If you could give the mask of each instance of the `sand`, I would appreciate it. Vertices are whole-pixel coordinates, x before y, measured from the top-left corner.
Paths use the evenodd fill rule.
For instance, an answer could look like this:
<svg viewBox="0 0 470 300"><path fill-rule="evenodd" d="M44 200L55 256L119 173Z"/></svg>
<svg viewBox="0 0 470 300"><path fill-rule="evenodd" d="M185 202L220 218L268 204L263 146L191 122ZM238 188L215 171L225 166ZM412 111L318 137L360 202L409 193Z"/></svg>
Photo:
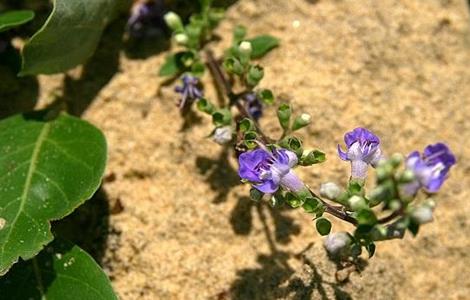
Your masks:
<svg viewBox="0 0 470 300"><path fill-rule="evenodd" d="M345 185L350 165L339 160L335 149L345 132L359 126L367 127L381 137L384 151L389 154L396 152L408 153L437 141L446 141L457 155L458 163L436 200L438 204L433 223L423 227L418 237L380 243L375 257L364 262L361 272L352 273L346 282L335 282L335 265L327 260L320 238L309 215L293 209L273 209L266 205L257 205L247 198L249 187L240 183L236 173L236 163L231 152L205 138L211 131L210 119L202 115L186 129L175 106L176 98L171 85L157 89L163 80L155 74L165 58L167 45L156 39L150 50L137 58L124 53L120 37L123 21L117 22L106 34L97 54L85 69L72 71L64 82L63 75L39 77L41 103L48 102L58 94L70 101L78 98L83 104L73 106L75 112L104 131L109 145L109 160L100 196L110 207L100 260L121 299L468 299L470 292L469 250L470 218L469 192L470 88L470 22L468 4L463 0L393 0L372 1L240 0L229 8L226 19L217 31L225 39L212 47L219 55L230 42L231 31L236 24L248 25L250 35L269 33L281 39L281 46L260 61L266 70L262 86L273 90L280 99L290 102L298 113L306 112L312 115L313 125L300 133L307 147L323 149L329 158L324 165L298 169L299 175L314 189L329 180ZM272 109L262 121L262 126L273 136L279 135ZM215 100L215 93L208 75L204 78L207 95ZM346 225L334 221L333 231L351 229Z"/></svg>

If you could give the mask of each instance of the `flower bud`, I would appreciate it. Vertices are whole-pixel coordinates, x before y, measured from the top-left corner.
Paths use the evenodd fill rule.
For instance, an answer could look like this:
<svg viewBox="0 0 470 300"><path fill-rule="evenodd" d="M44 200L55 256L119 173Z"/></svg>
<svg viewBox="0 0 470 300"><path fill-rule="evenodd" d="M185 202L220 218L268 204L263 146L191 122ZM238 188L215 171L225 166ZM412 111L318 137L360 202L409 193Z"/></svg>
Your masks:
<svg viewBox="0 0 470 300"><path fill-rule="evenodd" d="M304 127L310 124L311 120L311 116L309 114L305 113L304 113L295 119L292 127L292 131L293 129L294 131Z"/></svg>
<svg viewBox="0 0 470 300"><path fill-rule="evenodd" d="M164 19L166 23L171 29L175 31L178 30L182 30L183 28L183 24L180 17L175 13L170 11L164 15Z"/></svg>
<svg viewBox="0 0 470 300"><path fill-rule="evenodd" d="M341 192L341 190L338 185L332 182L329 182L321 184L320 189L320 194L321 196L331 200L334 200L340 196Z"/></svg>
<svg viewBox="0 0 470 300"><path fill-rule="evenodd" d="M262 67L258 66L250 66L250 69L248 70L247 79L247 83L252 86L256 86L261 80L264 76L264 71Z"/></svg>
<svg viewBox="0 0 470 300"><path fill-rule="evenodd" d="M350 235L345 232L336 232L338 233L333 233L328 235L326 239L324 241L324 246L327 251L330 255L337 256L347 256L350 250L350 245L352 241Z"/></svg>
<svg viewBox="0 0 470 300"><path fill-rule="evenodd" d="M356 195L354 195L348 199L348 203L352 210L357 211L364 208L367 208L367 205L364 198Z"/></svg>
<svg viewBox="0 0 470 300"><path fill-rule="evenodd" d="M179 33L175 35L174 38L176 42L177 43L181 45L185 45L188 41L188 36L186 34L182 33Z"/></svg>
<svg viewBox="0 0 470 300"><path fill-rule="evenodd" d="M232 134L232 128L229 126L225 126L223 127L219 127L215 129L213 136L213 140L217 143L222 145L227 143L231 141L233 137Z"/></svg>
<svg viewBox="0 0 470 300"><path fill-rule="evenodd" d="M251 56L252 48L251 42L247 41L244 41L240 43L239 48L240 54L249 56L250 54Z"/></svg>
<svg viewBox="0 0 470 300"><path fill-rule="evenodd" d="M423 224L431 222L433 219L433 209L426 205L424 205L417 208L411 213L411 217L415 222L419 224Z"/></svg>

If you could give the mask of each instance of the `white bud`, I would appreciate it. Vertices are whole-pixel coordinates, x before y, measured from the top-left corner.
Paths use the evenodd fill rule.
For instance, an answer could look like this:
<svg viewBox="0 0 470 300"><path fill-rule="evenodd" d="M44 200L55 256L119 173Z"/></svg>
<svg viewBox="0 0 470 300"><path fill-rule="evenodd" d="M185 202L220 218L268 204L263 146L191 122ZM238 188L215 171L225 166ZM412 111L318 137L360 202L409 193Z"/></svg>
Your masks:
<svg viewBox="0 0 470 300"><path fill-rule="evenodd" d="M185 45L188 41L188 36L186 34L182 33L179 33L175 35L174 38L177 43L181 45Z"/></svg>
<svg viewBox="0 0 470 300"><path fill-rule="evenodd" d="M349 251L349 246L351 243L351 237L345 232L335 232L337 233L332 233L328 235L326 239L324 241L324 246L328 253L332 255L347 255Z"/></svg>
<svg viewBox="0 0 470 300"><path fill-rule="evenodd" d="M179 16L175 13L170 11L164 15L164 19L166 23L172 30L176 30L184 28L183 27L182 22Z"/></svg>
<svg viewBox="0 0 470 300"><path fill-rule="evenodd" d="M233 137L232 134L232 128L229 126L225 126L223 127L219 127L215 129L213 136L213 140L217 143L223 145L221 144L225 144L231 141Z"/></svg>
<svg viewBox="0 0 470 300"><path fill-rule="evenodd" d="M320 194L321 196L331 200L334 200L340 196L341 192L341 190L338 185L332 182L329 182L321 184L320 189Z"/></svg>
<svg viewBox="0 0 470 300"><path fill-rule="evenodd" d="M432 208L426 205L424 205L417 208L412 212L411 216L414 221L419 224L423 224L431 222L433 219L433 212Z"/></svg>
<svg viewBox="0 0 470 300"><path fill-rule="evenodd" d="M246 55L250 55L252 51L252 47L251 42L245 41L244 41L240 43L239 48L240 53Z"/></svg>
<svg viewBox="0 0 470 300"><path fill-rule="evenodd" d="M355 195L348 199L348 203L352 210L356 211L361 209L367 207L365 200L362 197Z"/></svg>
<svg viewBox="0 0 470 300"><path fill-rule="evenodd" d="M310 115L306 113L302 113L300 117L302 120L303 121L307 123L310 123L311 119L311 116Z"/></svg>

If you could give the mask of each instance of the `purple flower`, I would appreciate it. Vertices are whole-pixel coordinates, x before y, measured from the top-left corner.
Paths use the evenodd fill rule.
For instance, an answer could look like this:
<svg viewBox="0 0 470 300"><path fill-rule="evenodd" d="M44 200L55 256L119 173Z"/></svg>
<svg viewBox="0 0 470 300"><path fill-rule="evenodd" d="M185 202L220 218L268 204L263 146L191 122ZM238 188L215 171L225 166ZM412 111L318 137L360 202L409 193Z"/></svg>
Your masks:
<svg viewBox="0 0 470 300"><path fill-rule="evenodd" d="M450 169L456 162L455 156L445 144L441 143L435 143L437 144L427 146L422 155L417 151L412 152L406 159L406 168L414 172L415 180L404 187L404 191L409 195L415 195L420 188L424 188L427 192L434 193L438 191L448 176L448 173Z"/></svg>
<svg viewBox="0 0 470 300"><path fill-rule="evenodd" d="M132 37L137 38L141 38L147 35L154 35L158 32L165 28L165 23L163 19L164 13L164 2L161 0L148 0L144 1L139 1L134 4L131 10L131 15L128 20L127 26L130 33Z"/></svg>
<svg viewBox="0 0 470 300"><path fill-rule="evenodd" d="M241 178L252 182L255 188L264 193L273 193L277 191L280 186L285 189L295 193L299 192L305 189L305 185L303 183L295 174L292 169L297 164L298 160L296 154L286 149L274 149L272 152L266 149L258 149L242 153L239 157L239 175Z"/></svg>
<svg viewBox="0 0 470 300"><path fill-rule="evenodd" d="M378 137L368 130L364 128L357 128L352 131L345 134L344 138L347 148L344 152L338 144L338 153L341 159L351 161L352 170L351 175L351 179L365 179L367 173L367 169L369 164L375 167L382 157L380 146L379 148L380 141Z"/></svg>
<svg viewBox="0 0 470 300"><path fill-rule="evenodd" d="M255 120L259 120L263 113L263 107L262 103L259 99L255 93L249 93L245 95L243 99L244 99L246 103L245 105L247 110L250 114Z"/></svg>
<svg viewBox="0 0 470 300"><path fill-rule="evenodd" d="M195 77L188 75L184 75L182 79L183 85L175 87L176 92L181 94L181 98L179 104L180 110L191 104L195 101L203 97L203 93L199 86L199 80Z"/></svg>

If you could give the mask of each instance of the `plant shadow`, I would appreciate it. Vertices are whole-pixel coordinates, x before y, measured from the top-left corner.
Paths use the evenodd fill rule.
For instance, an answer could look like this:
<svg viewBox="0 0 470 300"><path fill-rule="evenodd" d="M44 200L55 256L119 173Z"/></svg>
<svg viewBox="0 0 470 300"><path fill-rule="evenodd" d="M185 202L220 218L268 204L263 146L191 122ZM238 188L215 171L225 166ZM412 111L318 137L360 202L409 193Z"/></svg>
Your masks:
<svg viewBox="0 0 470 300"><path fill-rule="evenodd" d="M64 90L63 95L59 100L64 101L67 105L67 109L70 114L77 116L81 116L87 108L93 101L102 88L108 83L119 70L120 58L120 53L123 46L122 38L125 30L125 18L119 18L113 22L108 26L103 34L96 51L83 67L80 77L77 80L66 74L64 78L63 88Z"/></svg>
<svg viewBox="0 0 470 300"><path fill-rule="evenodd" d="M109 231L109 224L110 210L108 196L102 187L90 199L76 209L72 214L61 220L52 223L52 227L54 235L72 242L81 248L93 257L97 263L101 265L107 245L107 239Z"/></svg>

